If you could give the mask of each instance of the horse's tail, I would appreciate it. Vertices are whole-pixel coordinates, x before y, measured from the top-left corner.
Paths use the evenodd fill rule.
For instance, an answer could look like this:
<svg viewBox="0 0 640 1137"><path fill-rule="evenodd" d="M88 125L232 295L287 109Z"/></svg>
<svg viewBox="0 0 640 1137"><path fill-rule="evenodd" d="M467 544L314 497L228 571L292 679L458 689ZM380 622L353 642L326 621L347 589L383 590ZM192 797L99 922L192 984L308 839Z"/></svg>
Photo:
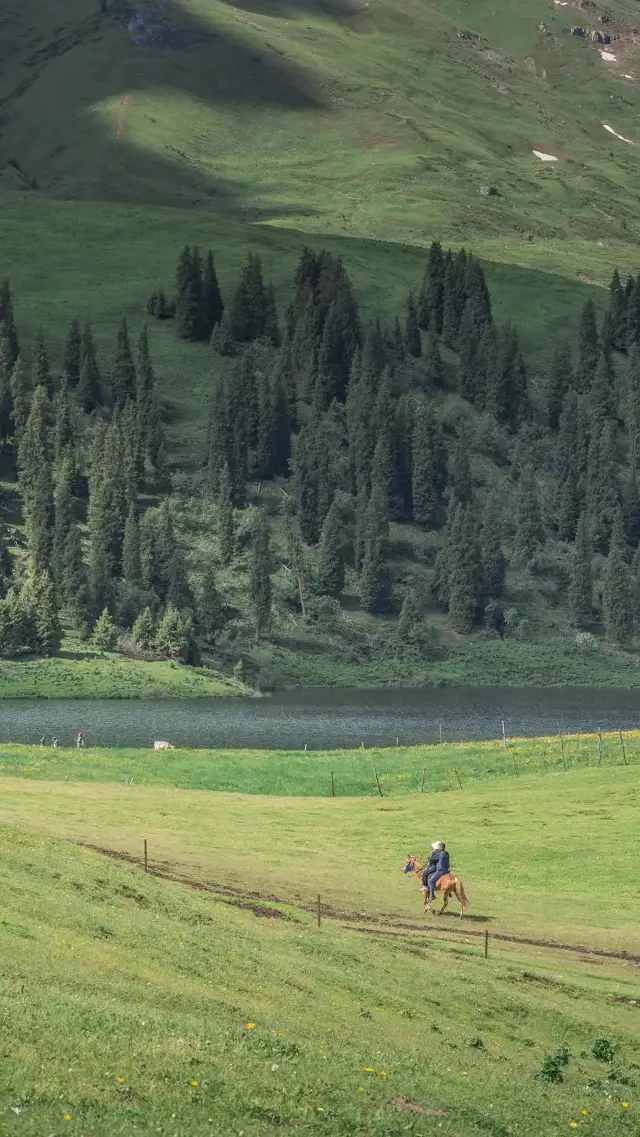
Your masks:
<svg viewBox="0 0 640 1137"><path fill-rule="evenodd" d="M465 912L468 906L469 901L461 879L457 877L455 879L455 893L460 905L461 913Z"/></svg>

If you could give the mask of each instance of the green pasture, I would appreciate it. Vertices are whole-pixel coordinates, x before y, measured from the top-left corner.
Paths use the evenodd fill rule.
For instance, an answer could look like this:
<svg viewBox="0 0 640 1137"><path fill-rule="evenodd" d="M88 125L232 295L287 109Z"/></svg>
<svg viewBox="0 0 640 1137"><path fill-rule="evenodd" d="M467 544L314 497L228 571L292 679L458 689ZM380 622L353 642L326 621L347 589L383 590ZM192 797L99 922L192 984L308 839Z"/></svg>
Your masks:
<svg viewBox="0 0 640 1137"><path fill-rule="evenodd" d="M636 1126L638 1065L637 1007L628 1002L640 993L634 973L563 959L494 952L486 962L477 944L426 936L418 941L365 936L289 909L287 920L262 918L60 841L5 825L0 832L0 874L2 975L0 981L0 1126L4 1135L191 1137L259 1137L271 1133L379 1137L439 1133L453 1137L526 1133L534 1137L561 1137L575 1120L581 1133L601 1137L633 1133ZM564 1046L572 1055L559 1085L539 1079L544 1062ZM599 1038L614 1046L614 1062L599 1061L592 1052Z"/></svg>

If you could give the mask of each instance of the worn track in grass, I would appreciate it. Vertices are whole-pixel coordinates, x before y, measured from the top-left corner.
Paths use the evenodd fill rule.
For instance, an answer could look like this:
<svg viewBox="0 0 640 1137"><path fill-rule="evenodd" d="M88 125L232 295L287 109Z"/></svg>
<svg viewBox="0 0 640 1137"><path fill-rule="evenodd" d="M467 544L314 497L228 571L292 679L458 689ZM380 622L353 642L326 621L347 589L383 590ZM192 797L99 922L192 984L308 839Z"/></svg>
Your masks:
<svg viewBox="0 0 640 1137"><path fill-rule="evenodd" d="M217 882L195 879L175 870L180 866L168 861L148 861L147 871L149 875L214 895L218 901L249 911L259 917L295 920L295 916L272 906L277 905L309 914L317 912L316 906L293 905L282 897L257 891L235 889ZM371 916L363 913L339 911L326 904L320 904L320 916L361 934L388 936L416 942L415 933L455 937L484 938L485 929L469 928L468 924L442 927L399 921L388 915ZM621 961L640 965L640 955L621 950L607 950L548 939L529 938L491 931L491 939L499 942L577 954L584 956ZM84 848L144 870L144 860L124 851L79 841L75 843Z"/></svg>

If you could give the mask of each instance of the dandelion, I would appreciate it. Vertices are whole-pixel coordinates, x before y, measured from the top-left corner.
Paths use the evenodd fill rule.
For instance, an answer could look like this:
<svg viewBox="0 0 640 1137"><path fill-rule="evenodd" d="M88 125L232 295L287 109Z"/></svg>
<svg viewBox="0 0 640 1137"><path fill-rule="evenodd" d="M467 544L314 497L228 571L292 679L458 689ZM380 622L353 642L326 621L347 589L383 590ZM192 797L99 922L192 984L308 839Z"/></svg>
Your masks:
<svg viewBox="0 0 640 1137"><path fill-rule="evenodd" d="M368 1067L362 1067L363 1072L370 1073L374 1073L376 1072L374 1068Z"/></svg>
<svg viewBox="0 0 640 1137"><path fill-rule="evenodd" d="M254 1022L247 1022L246 1024L246 1028L247 1030L251 1030L255 1029L256 1025Z"/></svg>
<svg viewBox="0 0 640 1137"><path fill-rule="evenodd" d="M125 1083L125 1077L123 1076L119 1076L117 1079L118 1083L122 1085L123 1084Z"/></svg>
<svg viewBox="0 0 640 1137"><path fill-rule="evenodd" d="M630 1108L630 1103L627 1101L623 1101L621 1104L621 1108L626 1111Z"/></svg>
<svg viewBox="0 0 640 1137"><path fill-rule="evenodd" d="M64 1116L64 1120L66 1121L70 1121L71 1119L71 1114L67 1113L65 1113Z"/></svg>
<svg viewBox="0 0 640 1137"><path fill-rule="evenodd" d="M358 1092L363 1093L364 1093L364 1087L358 1087Z"/></svg>
<svg viewBox="0 0 640 1137"><path fill-rule="evenodd" d="M589 1115L589 1110L585 1108L584 1108L580 1110L580 1112L581 1116L585 1117Z"/></svg>
<svg viewBox="0 0 640 1137"><path fill-rule="evenodd" d="M569 1127L573 1128L577 1128L578 1124L579 1123L574 1120L571 1120L569 1123Z"/></svg>
<svg viewBox="0 0 640 1137"><path fill-rule="evenodd" d="M388 1075L386 1071L380 1071L378 1076L383 1077L387 1077Z"/></svg>
<svg viewBox="0 0 640 1137"><path fill-rule="evenodd" d="M191 1083L191 1087L196 1088L198 1088L199 1084L200 1083L196 1080L192 1080Z"/></svg>

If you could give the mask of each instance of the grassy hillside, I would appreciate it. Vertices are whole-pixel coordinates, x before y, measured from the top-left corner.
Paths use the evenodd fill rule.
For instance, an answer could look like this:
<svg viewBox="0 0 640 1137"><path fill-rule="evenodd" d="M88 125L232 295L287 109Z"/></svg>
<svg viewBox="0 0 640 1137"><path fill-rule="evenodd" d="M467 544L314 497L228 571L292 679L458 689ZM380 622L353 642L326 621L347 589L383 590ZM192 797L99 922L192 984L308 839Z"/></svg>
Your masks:
<svg viewBox="0 0 640 1137"><path fill-rule="evenodd" d="M552 778L524 778L426 798L326 801L236 796L177 790L3 780L0 879L2 953L0 1123L7 1134L184 1135L338 1133L383 1137L440 1132L462 1137L484 1134L558 1137L571 1127L599 1137L635 1131L638 1103L637 983L634 963L500 940L501 933L634 951L638 912L632 886L637 769L603 769L569 773L565 798ZM422 933L397 924L422 920L415 880L400 873L408 842L421 850L436 829L446 835L471 897L469 924L432 918ZM142 833L148 837L151 870L203 882L204 890L152 875L71 843L79 840L140 854ZM592 872L591 851L605 847L616 853ZM493 932L487 961L478 935L486 926ZM319 929L312 911L321 890L324 916ZM332 917L332 911L358 914L352 923ZM608 807L594 812L593 797L606 799ZM547 1062L565 1046L571 1055Z"/></svg>

